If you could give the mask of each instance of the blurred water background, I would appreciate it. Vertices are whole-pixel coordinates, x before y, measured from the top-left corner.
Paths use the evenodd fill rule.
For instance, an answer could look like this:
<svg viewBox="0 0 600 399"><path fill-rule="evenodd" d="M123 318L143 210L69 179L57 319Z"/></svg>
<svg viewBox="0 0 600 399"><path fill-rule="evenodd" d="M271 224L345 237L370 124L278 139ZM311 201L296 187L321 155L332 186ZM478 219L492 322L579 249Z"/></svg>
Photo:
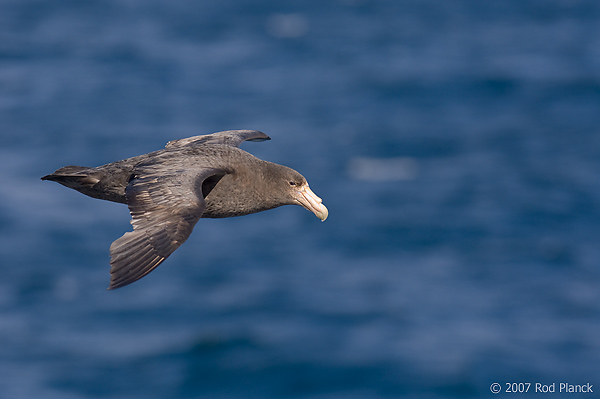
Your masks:
<svg viewBox="0 0 600 399"><path fill-rule="evenodd" d="M97 1L0 0L0 391L3 398L75 399L88 398L444 398L519 397L524 395L489 392L491 383L522 382L592 384L600 392L600 3L594 0L437 1L431 0L346 0L306 1L232 0L210 1L119 0ZM274 139L266 143L244 143L243 148L261 158L287 165L303 173L331 212L324 224L301 207L287 207L239 218L200 221L187 243L156 271L133 285L108 293L108 247L130 227L127 207L92 199L39 177L67 164L95 166L162 148L168 140L237 128L263 130Z"/></svg>

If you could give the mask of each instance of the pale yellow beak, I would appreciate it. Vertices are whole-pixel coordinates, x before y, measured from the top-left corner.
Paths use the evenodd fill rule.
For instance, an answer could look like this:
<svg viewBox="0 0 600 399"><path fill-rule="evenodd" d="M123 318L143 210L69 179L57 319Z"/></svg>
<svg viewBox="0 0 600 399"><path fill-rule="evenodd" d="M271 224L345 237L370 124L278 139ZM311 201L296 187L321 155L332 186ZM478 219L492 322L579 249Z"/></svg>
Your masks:
<svg viewBox="0 0 600 399"><path fill-rule="evenodd" d="M312 212L322 221L326 220L328 216L328 209L322 203L322 199L317 196L309 187L307 183L301 187L298 191L299 194L296 199L303 207Z"/></svg>

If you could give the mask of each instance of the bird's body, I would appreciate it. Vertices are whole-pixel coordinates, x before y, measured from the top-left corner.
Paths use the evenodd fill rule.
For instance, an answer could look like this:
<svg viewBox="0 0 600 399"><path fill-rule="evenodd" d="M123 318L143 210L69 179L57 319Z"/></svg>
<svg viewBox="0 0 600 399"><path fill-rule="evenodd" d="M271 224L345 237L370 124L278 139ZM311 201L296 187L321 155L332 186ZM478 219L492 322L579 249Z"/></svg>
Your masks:
<svg viewBox="0 0 600 399"><path fill-rule="evenodd" d="M323 221L328 215L327 209L310 189L304 177L294 170L284 166L261 160L237 147L245 140L262 141L270 139L263 132L239 130L222 132L169 142L164 149L93 168L74 166L66 166L41 179L54 181L94 198L127 204L131 212L134 231L126 233L111 245L111 289L130 284L153 270L188 238L196 222L201 218L219 218L245 215L289 204L298 204L313 212Z"/></svg>

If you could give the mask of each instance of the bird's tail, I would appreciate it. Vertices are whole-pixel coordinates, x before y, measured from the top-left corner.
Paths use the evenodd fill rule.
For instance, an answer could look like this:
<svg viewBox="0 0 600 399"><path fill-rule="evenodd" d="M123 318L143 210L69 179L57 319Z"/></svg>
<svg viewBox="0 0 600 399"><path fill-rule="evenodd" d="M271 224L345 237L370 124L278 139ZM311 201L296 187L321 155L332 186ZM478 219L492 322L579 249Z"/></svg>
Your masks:
<svg viewBox="0 0 600 399"><path fill-rule="evenodd" d="M80 191L80 189L84 187L88 188L92 187L99 182L99 179L92 177L88 172L93 168L71 165L60 168L53 173L42 177L41 180L47 180L54 181L73 189Z"/></svg>
<svg viewBox="0 0 600 399"><path fill-rule="evenodd" d="M125 190L133 172L133 167L129 163L118 162L98 167L66 166L57 170L53 173L43 177L40 179L54 181L91 197L121 203L126 203Z"/></svg>

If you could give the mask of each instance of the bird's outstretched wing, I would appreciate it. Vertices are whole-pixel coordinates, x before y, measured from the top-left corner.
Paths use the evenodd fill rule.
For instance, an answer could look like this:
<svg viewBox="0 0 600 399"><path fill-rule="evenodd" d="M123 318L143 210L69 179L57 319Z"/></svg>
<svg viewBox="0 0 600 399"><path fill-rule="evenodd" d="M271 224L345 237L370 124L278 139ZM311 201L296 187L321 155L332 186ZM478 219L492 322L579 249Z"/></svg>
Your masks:
<svg viewBox="0 0 600 399"><path fill-rule="evenodd" d="M245 141L263 141L270 140L269 136L262 132L254 130L231 130L229 131L224 131L206 135L193 136L193 137L170 141L166 146L167 149L177 147L181 147L190 144L223 144L237 147Z"/></svg>
<svg viewBox="0 0 600 399"><path fill-rule="evenodd" d="M126 189L126 196L132 219L133 231L127 233L112 243L110 248L111 280L109 289L115 289L129 284L145 276L157 267L189 237L195 225L202 215L206 205L202 194L202 184L207 178L223 176L227 171L213 168L197 168L183 172L179 170L150 167L139 167Z"/></svg>

